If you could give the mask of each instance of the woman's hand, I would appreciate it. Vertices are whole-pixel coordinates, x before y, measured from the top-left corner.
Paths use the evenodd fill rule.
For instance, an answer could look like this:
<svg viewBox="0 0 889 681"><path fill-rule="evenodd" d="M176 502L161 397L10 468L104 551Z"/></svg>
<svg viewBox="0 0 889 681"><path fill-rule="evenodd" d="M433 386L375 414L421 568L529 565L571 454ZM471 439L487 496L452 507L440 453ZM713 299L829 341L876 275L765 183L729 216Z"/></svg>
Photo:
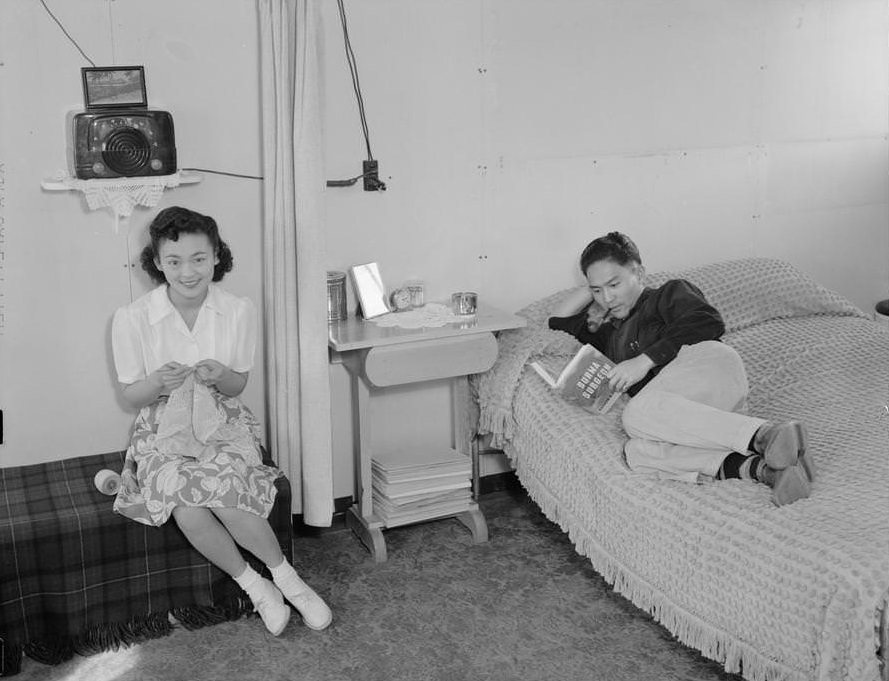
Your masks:
<svg viewBox="0 0 889 681"><path fill-rule="evenodd" d="M214 359L206 359L198 362L195 366L196 378L206 385L213 385L220 392L228 396L236 396L242 392L246 384L248 376L247 372L238 372Z"/></svg>
<svg viewBox="0 0 889 681"><path fill-rule="evenodd" d="M130 384L121 384L124 400L132 407L140 409L150 404L163 395L168 395L183 384L188 376L194 370L190 367L176 362L168 362L150 374L145 378Z"/></svg>
<svg viewBox="0 0 889 681"><path fill-rule="evenodd" d="M158 369L149 376L149 380L160 387L162 393L169 393L182 385L188 376L194 370L190 367L174 361L165 364Z"/></svg>
<svg viewBox="0 0 889 681"><path fill-rule="evenodd" d="M626 360L618 364L614 367L609 375L609 382L612 388L620 392L624 392L644 378L647 374L655 365L653 361L645 354L641 354L633 358Z"/></svg>
<svg viewBox="0 0 889 681"><path fill-rule="evenodd" d="M196 375L199 380L206 385L214 385L226 376L229 370L226 366L214 359L206 359L198 362L195 366Z"/></svg>

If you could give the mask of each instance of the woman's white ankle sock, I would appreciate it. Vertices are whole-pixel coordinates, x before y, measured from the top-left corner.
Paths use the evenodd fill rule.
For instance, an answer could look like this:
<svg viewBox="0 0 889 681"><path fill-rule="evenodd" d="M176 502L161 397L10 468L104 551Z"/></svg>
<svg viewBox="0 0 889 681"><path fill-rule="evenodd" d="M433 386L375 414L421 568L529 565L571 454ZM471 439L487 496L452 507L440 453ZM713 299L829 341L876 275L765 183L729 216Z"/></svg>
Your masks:
<svg viewBox="0 0 889 681"><path fill-rule="evenodd" d="M248 564L247 564L243 573L239 576L233 578L238 585L245 591L249 593L250 587L257 583L261 576Z"/></svg>
<svg viewBox="0 0 889 681"><path fill-rule="evenodd" d="M281 564L273 568L269 568L274 583L292 603L294 597L305 592L312 592L311 588L302 580L293 566L285 559Z"/></svg>

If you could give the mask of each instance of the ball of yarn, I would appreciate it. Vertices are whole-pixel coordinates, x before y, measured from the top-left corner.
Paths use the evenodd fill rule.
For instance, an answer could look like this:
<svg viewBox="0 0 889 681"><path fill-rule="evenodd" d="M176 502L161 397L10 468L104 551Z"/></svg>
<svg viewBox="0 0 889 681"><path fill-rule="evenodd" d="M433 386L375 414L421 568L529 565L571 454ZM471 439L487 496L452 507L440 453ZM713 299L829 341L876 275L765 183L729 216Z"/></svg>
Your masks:
<svg viewBox="0 0 889 681"><path fill-rule="evenodd" d="M102 469L94 476L94 483L97 489L102 493L106 495L116 495L121 485L121 478L119 474L109 469Z"/></svg>

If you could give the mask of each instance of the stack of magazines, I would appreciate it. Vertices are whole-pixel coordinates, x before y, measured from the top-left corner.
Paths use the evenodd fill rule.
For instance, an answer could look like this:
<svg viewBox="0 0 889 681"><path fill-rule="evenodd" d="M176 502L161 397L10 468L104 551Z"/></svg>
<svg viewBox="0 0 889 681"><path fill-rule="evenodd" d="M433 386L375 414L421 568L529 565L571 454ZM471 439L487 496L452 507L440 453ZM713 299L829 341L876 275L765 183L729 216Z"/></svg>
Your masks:
<svg viewBox="0 0 889 681"><path fill-rule="evenodd" d="M377 456L372 459L372 490L374 513L389 527L458 514L475 507L471 497L471 458L448 448L431 456L410 451L398 452Z"/></svg>

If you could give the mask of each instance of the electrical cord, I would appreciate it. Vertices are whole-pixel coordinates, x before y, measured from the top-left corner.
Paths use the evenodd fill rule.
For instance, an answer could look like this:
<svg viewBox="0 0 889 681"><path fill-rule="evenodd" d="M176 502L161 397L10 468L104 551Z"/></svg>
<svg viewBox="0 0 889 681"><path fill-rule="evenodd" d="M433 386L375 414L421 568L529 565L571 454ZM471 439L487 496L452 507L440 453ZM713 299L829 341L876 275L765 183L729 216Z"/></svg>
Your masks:
<svg viewBox="0 0 889 681"><path fill-rule="evenodd" d="M355 184L358 180L373 174L373 172L366 172L351 178L339 180L328 180L326 183L328 187L342 187L351 186Z"/></svg>
<svg viewBox="0 0 889 681"><path fill-rule="evenodd" d="M372 152L364 102L358 74L357 61L350 40L345 9L343 0L337 0L337 3L343 31L345 51L354 93L355 93L359 114L361 127L364 138L367 154L367 159L364 163L365 172L352 178L327 181L327 187L339 187L352 186L360 179L365 178L365 189L373 191L386 191L386 184L379 179L377 165ZM369 163L373 163L373 168L369 168Z"/></svg>
<svg viewBox="0 0 889 681"><path fill-rule="evenodd" d="M44 0L39 0L45 10L58 26L69 40L77 49L86 61L90 63L92 67L96 67L95 62L89 58L80 46L68 32L60 21L49 8Z"/></svg>
<svg viewBox="0 0 889 681"><path fill-rule="evenodd" d="M265 178L260 176L221 171L202 168L197 168L189 167L187 168L180 168L180 170L185 171L203 172L208 173L240 178L262 180Z"/></svg>
<svg viewBox="0 0 889 681"><path fill-rule="evenodd" d="M338 7L344 36L344 45L354 91L355 92L363 134L367 151L367 160L373 160L373 156L371 148L364 104L360 84L357 67L357 61L352 48L348 30L346 14L344 4L344 0L337 0Z"/></svg>

